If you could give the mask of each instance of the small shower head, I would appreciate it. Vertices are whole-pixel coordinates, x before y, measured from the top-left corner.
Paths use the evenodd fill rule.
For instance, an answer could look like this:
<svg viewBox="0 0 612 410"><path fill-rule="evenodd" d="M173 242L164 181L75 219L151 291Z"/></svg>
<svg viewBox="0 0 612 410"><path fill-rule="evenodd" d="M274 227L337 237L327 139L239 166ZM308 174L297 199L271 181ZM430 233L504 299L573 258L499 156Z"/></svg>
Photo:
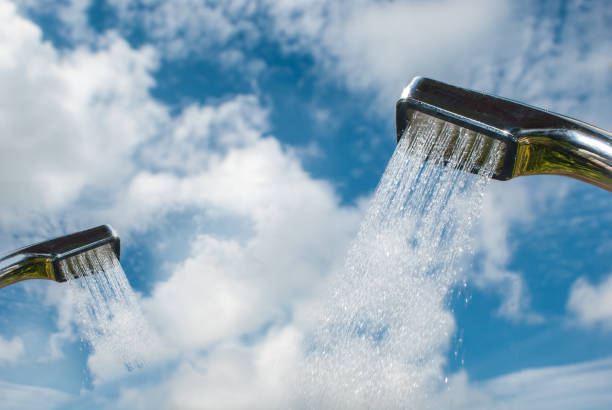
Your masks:
<svg viewBox="0 0 612 410"><path fill-rule="evenodd" d="M397 139L398 143L412 122L434 118L438 121L449 123L502 142L503 148L493 175L493 179L506 180L523 175L550 174L569 176L612 191L612 134L606 131L577 120L507 99L457 87L427 78L417 77L404 90L396 106L396 119ZM469 172L477 173L481 164L477 164Z"/></svg>
<svg viewBox="0 0 612 410"><path fill-rule="evenodd" d="M0 288L26 279L45 279L63 282L67 280L67 275L60 262L105 245L110 245L117 258L120 258L120 240L114 230L108 225L104 225L28 246L12 252L0 258Z"/></svg>

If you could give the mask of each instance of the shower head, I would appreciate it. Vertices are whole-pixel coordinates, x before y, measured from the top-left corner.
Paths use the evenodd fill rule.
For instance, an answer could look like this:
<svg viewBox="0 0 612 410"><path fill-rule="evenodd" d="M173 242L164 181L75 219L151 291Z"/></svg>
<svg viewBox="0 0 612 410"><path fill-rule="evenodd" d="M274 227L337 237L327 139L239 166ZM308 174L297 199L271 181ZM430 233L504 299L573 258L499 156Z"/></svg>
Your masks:
<svg viewBox="0 0 612 410"><path fill-rule="evenodd" d="M493 179L506 180L523 175L552 174L574 177L612 192L612 134L583 122L511 100L457 87L427 78L417 77L404 90L396 106L396 126L398 143L413 122L432 120L452 124L502 142L503 148L493 175ZM479 168L477 163L469 172L477 173Z"/></svg>
<svg viewBox="0 0 612 410"><path fill-rule="evenodd" d="M26 279L43 279L54 280L58 282L65 282L67 278L64 266L61 262L106 245L110 245L118 260L120 256L120 240L114 230L108 225L103 225L97 227L27 246L12 252L0 258L0 288Z"/></svg>

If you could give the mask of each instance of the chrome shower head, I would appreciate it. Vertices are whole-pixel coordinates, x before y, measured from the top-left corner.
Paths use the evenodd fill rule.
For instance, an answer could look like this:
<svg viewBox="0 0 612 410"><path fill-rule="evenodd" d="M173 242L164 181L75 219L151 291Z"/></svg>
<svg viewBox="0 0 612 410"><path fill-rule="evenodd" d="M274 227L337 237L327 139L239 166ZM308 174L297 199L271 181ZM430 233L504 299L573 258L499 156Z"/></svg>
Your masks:
<svg viewBox="0 0 612 410"><path fill-rule="evenodd" d="M12 252L0 258L0 288L26 279L45 279L63 282L67 280L67 274L62 266L66 266L60 262L105 245L110 245L117 258L120 258L120 239L112 228L106 224L97 227L31 245L25 247Z"/></svg>
<svg viewBox="0 0 612 410"><path fill-rule="evenodd" d="M398 143L412 121L420 121L433 117L439 121L447 122L502 142L504 147L493 175L496 180L507 180L519 176L541 174L553 174L574 177L612 192L612 134L604 130L574 119L507 99L457 87L427 78L417 77L404 90L396 106L396 126ZM479 168L477 163L469 172L477 173ZM425 114L414 116L415 112Z"/></svg>

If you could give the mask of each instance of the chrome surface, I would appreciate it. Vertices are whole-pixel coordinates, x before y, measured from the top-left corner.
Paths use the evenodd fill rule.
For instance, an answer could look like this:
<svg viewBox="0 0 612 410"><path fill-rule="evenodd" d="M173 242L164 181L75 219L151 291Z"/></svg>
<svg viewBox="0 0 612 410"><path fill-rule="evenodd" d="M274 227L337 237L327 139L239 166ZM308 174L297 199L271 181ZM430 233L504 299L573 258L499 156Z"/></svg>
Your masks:
<svg viewBox="0 0 612 410"><path fill-rule="evenodd" d="M119 260L120 256L120 239L113 229L108 224L97 227L24 247L9 253L0 258L0 288L26 279L46 279L61 282L66 281L65 274L60 267L60 261L109 243Z"/></svg>
<svg viewBox="0 0 612 410"><path fill-rule="evenodd" d="M504 142L505 152L493 177L501 181L524 175L549 174L569 176L612 191L612 134L606 131L577 120L511 100L457 87L427 78L417 77L403 91L401 97L396 106L396 125L398 142L412 119L415 111L424 113L437 119L451 123Z"/></svg>

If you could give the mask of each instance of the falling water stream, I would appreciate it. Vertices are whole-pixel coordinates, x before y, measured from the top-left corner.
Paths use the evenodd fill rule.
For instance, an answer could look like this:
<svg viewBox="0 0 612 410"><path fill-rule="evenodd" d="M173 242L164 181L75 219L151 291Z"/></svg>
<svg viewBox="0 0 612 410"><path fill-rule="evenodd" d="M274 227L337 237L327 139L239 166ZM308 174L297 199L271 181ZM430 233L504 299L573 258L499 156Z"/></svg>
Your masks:
<svg viewBox="0 0 612 410"><path fill-rule="evenodd" d="M359 232L348 253L344 269L331 278L330 294L314 329L308 333L303 368L299 370L299 402L310 408L427 408L432 406L432 396L445 386L444 369L449 341L455 330L455 322L449 306L449 294L461 283L472 252L471 230L479 214L484 192L501 154L499 144L471 131L438 121L418 112L399 144L380 182ZM75 297L80 330L96 354L119 357L128 368L142 366L148 327L124 273L111 247L107 245L62 262ZM464 172L479 165L478 175Z"/></svg>
<svg viewBox="0 0 612 410"><path fill-rule="evenodd" d="M472 251L470 230L478 217L484 192L501 154L498 143L471 131L438 121L419 112L401 140L379 184L360 230L349 251L343 271L332 278L331 294L319 325L308 340L305 376L301 389L310 408L426 408L432 406L431 397L445 385L444 370L446 353L451 336L455 330L454 318L449 308L449 294L461 282ZM462 170L471 169L476 164L481 164L478 176Z"/></svg>
<svg viewBox="0 0 612 410"><path fill-rule="evenodd" d="M105 357L119 358L129 370L143 365L144 360L142 356L149 332L148 325L139 307L137 299L113 250L110 245L104 245L60 262L63 271L67 273L68 282L76 311L76 322L83 339L90 344L94 354Z"/></svg>

